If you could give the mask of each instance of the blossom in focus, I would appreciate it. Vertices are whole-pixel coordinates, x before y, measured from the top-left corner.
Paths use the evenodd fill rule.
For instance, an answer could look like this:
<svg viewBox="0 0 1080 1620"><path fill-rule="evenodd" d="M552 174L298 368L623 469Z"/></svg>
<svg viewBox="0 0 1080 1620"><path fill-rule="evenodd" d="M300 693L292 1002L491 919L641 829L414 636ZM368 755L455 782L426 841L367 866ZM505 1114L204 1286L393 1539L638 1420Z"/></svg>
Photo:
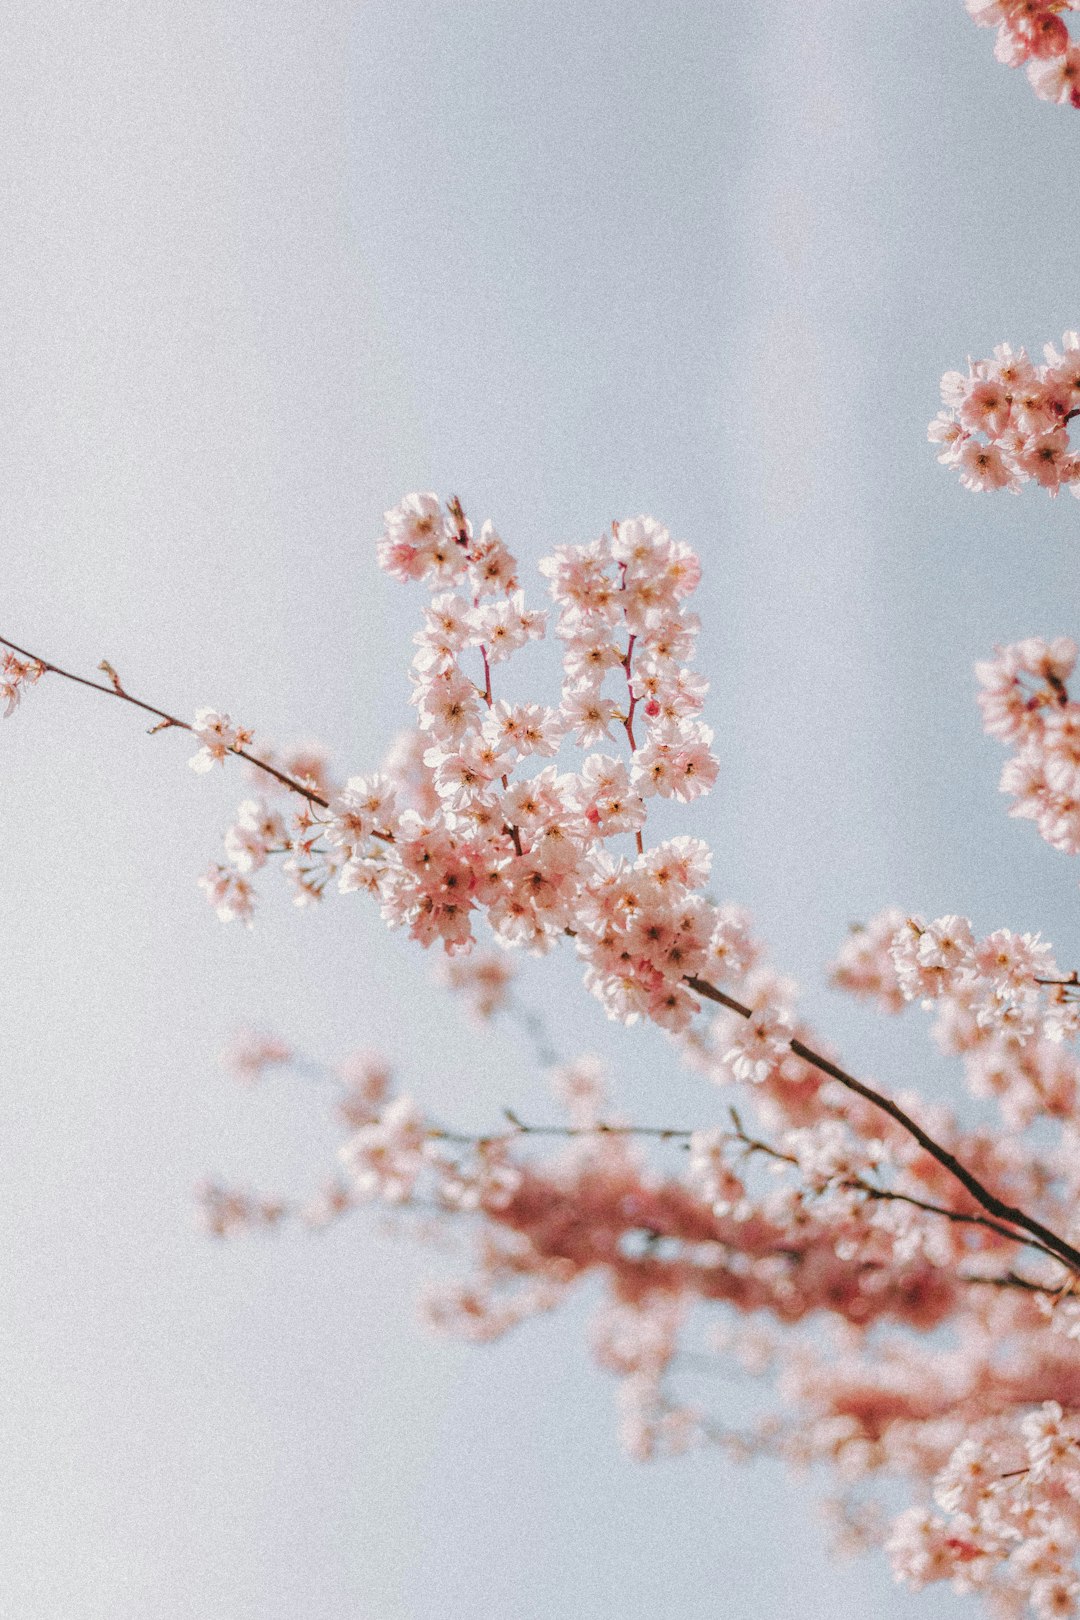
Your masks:
<svg viewBox="0 0 1080 1620"><path fill-rule="evenodd" d="M252 741L252 733L247 729L233 725L229 716L209 708L197 710L191 730L201 745L198 751L189 761L191 768L200 773L208 772L215 763L223 763L229 753L246 747Z"/></svg>
<svg viewBox="0 0 1080 1620"><path fill-rule="evenodd" d="M1063 637L1050 642L1032 637L997 650L993 658L975 665L980 688L979 700L985 730L1015 750L1002 771L999 787L1015 801L1009 814L1034 821L1042 837L1055 848L1070 854L1080 853L1080 705L1072 700L1066 685L1078 656L1075 642Z"/></svg>
<svg viewBox="0 0 1080 1620"><path fill-rule="evenodd" d="M964 486L975 491L1007 489L1017 493L1024 483L1034 481L1055 496L1064 486L1080 497L1080 459L1070 447L1068 424L1080 409L1080 335L1075 330L1064 333L1062 353L1047 344L1044 365L1034 364L1025 353L1000 344L989 359L969 361L967 373L949 372L942 378L941 391L944 408L929 426L928 438L940 446L938 461L956 469Z"/></svg>
<svg viewBox="0 0 1080 1620"><path fill-rule="evenodd" d="M724 1061L737 1079L759 1084L765 1081L789 1052L791 1040L794 1031L790 1016L775 1006L766 1004L754 1010L737 1032L728 1050L724 1055Z"/></svg>

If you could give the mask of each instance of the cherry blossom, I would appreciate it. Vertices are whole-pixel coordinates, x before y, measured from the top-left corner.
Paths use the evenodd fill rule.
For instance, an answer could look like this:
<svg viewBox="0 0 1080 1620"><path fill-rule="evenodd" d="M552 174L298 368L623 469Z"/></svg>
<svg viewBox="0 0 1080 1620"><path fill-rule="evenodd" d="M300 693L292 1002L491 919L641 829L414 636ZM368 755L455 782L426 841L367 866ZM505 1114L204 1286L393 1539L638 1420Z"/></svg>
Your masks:
<svg viewBox="0 0 1080 1620"><path fill-rule="evenodd" d="M228 754L243 748L252 740L252 733L242 727L234 726L227 714L223 714L211 708L202 708L197 713L190 729L202 745L189 761L191 768L197 772L204 773L212 769L214 763L224 763Z"/></svg>
<svg viewBox="0 0 1080 1620"><path fill-rule="evenodd" d="M1064 13L1080 8L1075 0L965 0L966 9L975 22L982 26L996 28L995 55L998 61L1009 67L1026 66L1027 76L1037 95L1043 100L1080 106L1080 50L1072 42Z"/></svg>
<svg viewBox="0 0 1080 1620"><path fill-rule="evenodd" d="M1044 349L1045 365L1035 365L1023 350L1015 351L1007 344L998 345L990 359L969 361L967 375L954 371L945 374L940 385L944 408L929 426L928 438L941 446L938 461L957 470L963 485L974 491L1008 489L1016 494L1024 483L1034 481L1054 496L1064 487L1080 497L1080 459L1071 448L1067 426L1080 410L1080 333L1066 331L1060 353L1049 343ZM1080 65L1080 51L1074 53Z"/></svg>
<svg viewBox="0 0 1080 1620"><path fill-rule="evenodd" d="M442 967L440 977L446 987L462 994L477 1021L486 1023L498 1012L506 1007L509 997L509 987L513 980L515 971L514 966L507 953L500 951L474 951L471 955L448 957Z"/></svg>
<svg viewBox="0 0 1080 1620"><path fill-rule="evenodd" d="M1055 848L1072 855L1080 851L1080 706L1070 699L1067 684L1077 657L1076 644L1064 636L1049 643L1034 637L996 650L994 658L975 665L980 688L979 701L986 731L1015 750L1002 771L1000 789L1014 800L1009 814L1034 821L1042 837Z"/></svg>
<svg viewBox="0 0 1080 1620"><path fill-rule="evenodd" d="M219 919L226 922L238 920L250 926L253 918L254 894L250 884L232 868L214 863L199 880L200 887L204 890Z"/></svg>
<svg viewBox="0 0 1080 1620"><path fill-rule="evenodd" d="M439 980L477 1022L513 1024L549 1088L549 1113L532 1123L501 1097L479 1127L444 1120L438 1068L404 1092L388 1059L367 1049L326 1064L273 1033L240 1036L227 1061L237 1079L299 1081L341 1140L323 1181L294 1199L208 1180L198 1197L205 1228L216 1237L376 1217L436 1249L443 1272L423 1303L430 1326L478 1344L497 1340L586 1288L594 1302L589 1351L614 1381L621 1443L639 1461L711 1446L739 1460L765 1455L833 1477L833 1517L847 1546L883 1549L897 1579L918 1590L943 1580L1011 1620L1080 1615L1080 978L1039 934L949 912L930 919L894 904L848 932L829 970L831 987L895 1018L917 1003L960 1085L957 1107L850 1072L801 1011L799 990L769 958L739 898L709 891L714 857L694 818L720 774L704 676L694 668L702 560L653 516L628 516L578 544L560 544L538 565L552 608L534 605L533 583L489 520L476 533L458 498L414 491L385 513L374 557L393 580L423 587L408 676L415 723L357 774L337 769L318 746L253 750L253 733L211 706L186 721L131 694L108 662L91 681L0 640L0 700L8 717L43 673L75 681L151 715L154 732L190 732L197 774L240 756L249 790L200 884L219 919L253 924L256 880L278 868L297 906L360 894L422 948L438 947ZM1080 333L1070 331L1038 361L1007 344L945 376L929 438L969 491L1080 490L1069 426L1080 413ZM1028 635L975 666L984 729L1008 750L1000 790L1055 850L1080 854L1080 705L1070 694L1077 643ZM615 1022L649 1024L688 1085L655 1087L656 1110L633 1124L618 1109L624 1076L589 1053L559 1053L515 962L562 948L576 954L586 989ZM1080 108L1080 52L1068 23L1080 0L965 0L971 19L994 32L997 60L1024 69L1039 99ZM777 1400L743 1430L732 1430L696 1375L703 1367L772 1380ZM547 688L537 676L550 618L562 671Z"/></svg>

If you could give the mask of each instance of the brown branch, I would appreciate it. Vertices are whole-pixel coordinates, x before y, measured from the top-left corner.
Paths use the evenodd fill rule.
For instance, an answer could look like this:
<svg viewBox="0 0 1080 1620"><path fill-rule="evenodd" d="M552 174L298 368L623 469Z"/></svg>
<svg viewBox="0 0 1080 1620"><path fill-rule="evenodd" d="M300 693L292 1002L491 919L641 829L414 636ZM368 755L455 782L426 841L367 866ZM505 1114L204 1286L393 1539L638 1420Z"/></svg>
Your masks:
<svg viewBox="0 0 1080 1620"><path fill-rule="evenodd" d="M1039 1244L1074 1271L1080 1271L1080 1251L1043 1224L995 1195L947 1149L941 1146L894 1101L848 1073L798 1039L791 1039L790 1048L797 1056L888 1115L965 1188L972 1198L995 1219L1017 1226L1039 1240ZM694 976L687 976L686 982L696 993L748 1019L753 1015L753 1010L706 981Z"/></svg>
<svg viewBox="0 0 1080 1620"><path fill-rule="evenodd" d="M937 1215L954 1223L976 1225L987 1229L1012 1242L1036 1249L1057 1261L1059 1257L1047 1246L1031 1236L1021 1236L988 1216L959 1211L927 1201L898 1190L880 1187L858 1176L838 1180L835 1184L842 1189L859 1191L875 1202L901 1202L924 1212ZM799 1167L801 1163L796 1156L781 1152L770 1144L747 1135L737 1112L733 1107L729 1111L735 1127L735 1139L744 1143L748 1152L758 1152L780 1162Z"/></svg>
<svg viewBox="0 0 1080 1620"><path fill-rule="evenodd" d="M509 1132L474 1135L436 1127L429 1133L433 1138L457 1145L482 1147L511 1141L522 1136L534 1136L577 1139L593 1136L615 1136L677 1142L686 1148L694 1132L686 1128L633 1125L614 1125L599 1121L592 1126L535 1125L524 1122L511 1109L503 1109L511 1128ZM988 1216L956 1210L924 1200L898 1190L879 1187L858 1176L839 1178L832 1184L844 1190L858 1191L874 1202L901 1202L926 1213L939 1216L953 1223L978 1226L1016 1244L1034 1249L1060 1263L1060 1256L1046 1244L1029 1235L1018 1233ZM742 1144L748 1154L757 1153L796 1168L801 1168L798 1158L746 1133L736 1110L730 1109L735 1130L724 1134L727 1140Z"/></svg>
<svg viewBox="0 0 1080 1620"><path fill-rule="evenodd" d="M1012 1242L1033 1248L1060 1263L1060 1257L1045 1244L1030 1236L1021 1236L988 1216L958 1211L922 1200L899 1191L879 1188L858 1178L840 1185L860 1189L873 1201L893 1201L902 1202L920 1210L938 1215L952 1222L976 1225L989 1230Z"/></svg>
<svg viewBox="0 0 1080 1620"><path fill-rule="evenodd" d="M1059 1286L1039 1283L1011 1271L996 1277L968 1276L961 1279L967 1284L1000 1288L1013 1288L1023 1291L1058 1298L1062 1292Z"/></svg>
<svg viewBox="0 0 1080 1620"><path fill-rule="evenodd" d="M511 1128L504 1132L473 1134L452 1131L441 1127L432 1129L428 1134L434 1138L458 1145L482 1147L513 1140L522 1136L536 1136L572 1139L596 1136L641 1137L687 1144L693 1133L690 1129L635 1125L622 1125L599 1122L592 1126L548 1125L536 1125L523 1122L511 1109L504 1109L504 1115Z"/></svg>
<svg viewBox="0 0 1080 1620"><path fill-rule="evenodd" d="M43 670L90 689L121 700L155 717L159 722L154 731L174 728L194 733L194 727L189 723L128 693L122 686L115 670L104 660L100 666L109 678L109 684L100 683L70 672L18 646L6 638L0 637L0 645L8 648L19 656L30 659ZM228 751L273 778L286 788L323 809L328 808L328 801L312 789L245 749L232 747Z"/></svg>
<svg viewBox="0 0 1080 1620"><path fill-rule="evenodd" d="M626 679L628 702L627 713L622 722L627 736L631 757L636 753L636 744L633 725L637 702L632 683L632 668L634 652L637 638L635 633L629 632L627 649L621 664ZM620 575L620 591L625 592L627 568L624 563L619 565ZM635 834L637 852L640 856L644 851L644 844L640 827ZM612 522L612 533L617 536L618 528L617 522Z"/></svg>

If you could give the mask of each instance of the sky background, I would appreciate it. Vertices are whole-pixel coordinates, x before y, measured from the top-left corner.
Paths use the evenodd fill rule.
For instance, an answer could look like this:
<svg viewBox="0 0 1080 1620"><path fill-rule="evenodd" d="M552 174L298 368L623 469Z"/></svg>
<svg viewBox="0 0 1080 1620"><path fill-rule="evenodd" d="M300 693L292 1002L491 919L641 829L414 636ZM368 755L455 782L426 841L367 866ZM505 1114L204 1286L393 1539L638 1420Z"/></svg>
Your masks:
<svg viewBox="0 0 1080 1620"><path fill-rule="evenodd" d="M8 1L0 25L0 598L2 634L87 674L107 656L133 690L182 714L213 703L280 743L318 737L348 771L372 767L407 714L405 668L420 598L376 572L372 543L384 510L412 488L458 492L476 521L490 515L526 565L626 514L653 512L704 556L702 655L723 775L680 825L714 842L716 892L745 902L813 1018L859 1072L943 1095L954 1079L917 1024L883 1022L827 990L824 966L851 921L888 904L1047 933L1065 964L1080 960L1077 874L997 797L1000 751L979 731L970 665L999 641L1079 631L1080 505L966 494L924 442L941 372L1006 340L1036 348L1078 324L1077 115L1040 104L953 0L742 7L640 0ZM618 1455L611 1383L590 1367L582 1340L590 1297L486 1350L433 1339L416 1323L415 1296L436 1260L356 1219L325 1234L213 1244L196 1228L192 1190L206 1173L298 1193L319 1178L337 1143L318 1098L284 1081L243 1092L222 1074L217 1055L238 1025L270 1026L323 1059L381 1045L431 1110L482 1129L505 1103L538 1117L551 1104L512 1030L476 1035L433 981L434 966L356 895L298 914L270 882L254 933L219 926L195 885L244 786L238 773L195 777L179 737L148 738L130 710L47 680L0 731L0 1031L0 1591L18 1620L567 1620L963 1616L966 1601L896 1592L880 1559L837 1567L824 1549L813 1482L699 1456L642 1469ZM567 958L526 967L526 994L556 1012L565 1048L602 1051L617 1068L619 1105L641 1117L712 1118L719 1099L670 1063L662 1036L609 1027Z"/></svg>

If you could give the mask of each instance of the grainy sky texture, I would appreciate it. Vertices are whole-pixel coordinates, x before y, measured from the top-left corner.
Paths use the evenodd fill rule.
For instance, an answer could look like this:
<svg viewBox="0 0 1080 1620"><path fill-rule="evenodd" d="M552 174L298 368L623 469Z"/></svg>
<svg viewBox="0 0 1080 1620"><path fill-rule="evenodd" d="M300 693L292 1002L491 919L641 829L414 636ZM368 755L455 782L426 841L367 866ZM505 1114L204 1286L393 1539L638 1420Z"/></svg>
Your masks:
<svg viewBox="0 0 1080 1620"><path fill-rule="evenodd" d="M953 0L785 0L759 7L643 0L181 0L8 0L0 26L1 631L58 662L89 671L106 655L133 689L184 714L213 703L281 742L319 737L349 770L370 768L407 714L405 668L419 597L376 573L372 543L384 509L413 488L457 491L476 520L490 515L529 567L554 544L591 539L615 517L651 511L704 554L703 649L723 775L681 825L714 841L716 890L751 906L779 964L805 984L807 1011L858 1067L891 1086L952 1084L916 1022L884 1024L827 991L823 965L850 921L886 904L1048 933L1065 963L1080 959L1076 870L1003 812L997 748L978 731L970 665L998 640L1079 630L1077 503L968 496L924 443L941 372L1005 339L1035 347L1078 324L1077 114L1039 104ZM325 1058L380 1044L433 1111L483 1128L506 1102L538 1116L551 1106L511 1032L475 1036L433 982L433 966L354 895L301 915L268 889L255 933L220 927L195 886L244 784L188 772L186 743L87 693L45 681L0 733L1 1102L0 1107L0 1609L23 1620L678 1620L962 1616L959 1598L896 1593L881 1561L834 1567L817 1526L817 1484L702 1457L640 1469L618 1456L610 1383L589 1367L582 1340L589 1299L484 1351L433 1340L415 1323L416 1290L437 1259L381 1237L363 1216L321 1237L214 1245L195 1229L192 1189L206 1172L292 1193L317 1180L334 1148L321 1100L283 1082L240 1092L216 1060L237 1025L269 1026ZM565 959L529 969L529 995L556 1010L565 1045L602 1051L618 1069L621 1106L643 1118L707 1119L722 1103L670 1063L662 1036L612 1029ZM736 1422L746 1393L722 1384L716 1402Z"/></svg>

